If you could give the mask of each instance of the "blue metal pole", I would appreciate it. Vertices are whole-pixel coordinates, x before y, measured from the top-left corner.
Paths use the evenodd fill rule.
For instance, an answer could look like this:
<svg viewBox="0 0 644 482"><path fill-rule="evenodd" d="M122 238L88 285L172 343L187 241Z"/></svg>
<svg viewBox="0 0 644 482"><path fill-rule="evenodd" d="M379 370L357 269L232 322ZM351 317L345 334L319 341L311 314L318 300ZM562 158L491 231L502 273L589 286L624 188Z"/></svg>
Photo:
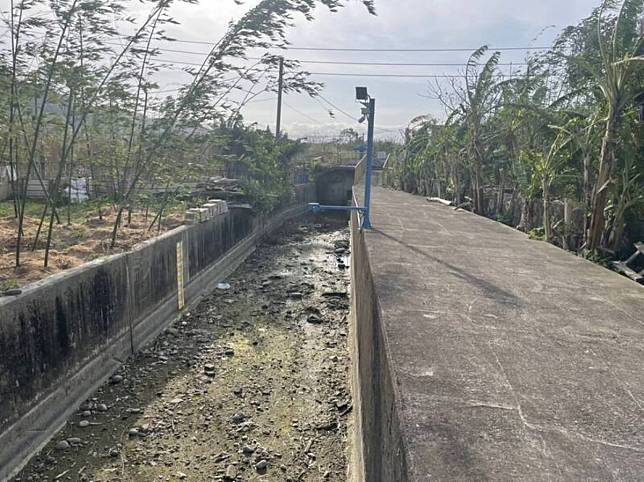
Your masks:
<svg viewBox="0 0 644 482"><path fill-rule="evenodd" d="M372 227L370 218L372 178L373 168L374 146L375 109L375 99L371 98L369 102L368 115L368 128L367 151L367 164L365 184L365 195L364 204L365 208L363 218L362 229L371 229Z"/></svg>

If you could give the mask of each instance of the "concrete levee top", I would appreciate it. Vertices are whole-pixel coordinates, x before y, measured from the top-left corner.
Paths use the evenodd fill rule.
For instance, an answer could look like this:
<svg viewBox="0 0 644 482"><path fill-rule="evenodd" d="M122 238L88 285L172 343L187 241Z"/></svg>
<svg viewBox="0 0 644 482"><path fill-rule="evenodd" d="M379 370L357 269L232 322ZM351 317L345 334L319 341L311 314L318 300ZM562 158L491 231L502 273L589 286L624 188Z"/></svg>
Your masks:
<svg viewBox="0 0 644 482"><path fill-rule="evenodd" d="M644 289L633 282L592 263L543 242L529 240L524 234L482 217L427 201L423 198L376 187L373 194L372 220L374 229L365 236L393 379L399 395L397 404L411 481L445 480L644 480Z"/></svg>

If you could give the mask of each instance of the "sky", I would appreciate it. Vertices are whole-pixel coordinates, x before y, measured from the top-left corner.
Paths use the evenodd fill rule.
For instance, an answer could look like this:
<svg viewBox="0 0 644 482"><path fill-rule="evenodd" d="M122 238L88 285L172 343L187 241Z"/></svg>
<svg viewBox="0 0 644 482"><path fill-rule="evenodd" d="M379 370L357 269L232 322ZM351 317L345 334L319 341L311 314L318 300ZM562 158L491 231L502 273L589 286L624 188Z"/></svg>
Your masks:
<svg viewBox="0 0 644 482"><path fill-rule="evenodd" d="M329 13L325 7L320 7L313 22L298 17L288 35L292 47L307 47L366 49L474 49L486 44L495 47L540 47L550 45L561 29L586 17L601 0L376 0L377 16L370 16L359 0L346 0L347 6L336 13ZM313 73L312 80L325 83L321 99L295 94L284 97L283 128L293 138L334 135L348 126L363 132L365 128L357 123L361 108L354 100L356 85L366 86L377 102L376 131L379 138L395 138L411 119L419 115L430 114L438 118L445 117L439 101L430 98L430 82L446 83L444 79L360 76L361 74L412 75L461 75L470 52L360 52L291 50L285 53L286 58L308 61L403 63L441 63L458 64L447 66L377 66L318 64L303 64L303 68ZM259 0L245 0L242 6L232 0L201 0L198 5L176 4L172 11L173 16L180 24L167 29L170 35L183 41L215 42L221 37L230 21L238 18ZM264 93L242 111L246 120L274 129L277 102L273 93ZM176 70L160 73L157 78L162 89L172 89L189 80L177 64ZM512 64L501 67L504 73L515 71L526 56L525 50L503 51L501 63ZM181 62L201 62L204 55L164 52L162 59ZM208 45L175 43L164 47L206 53ZM342 76L330 76L323 73L353 74ZM9 0L0 0L3 11ZM143 8L141 3L133 2L133 8Z"/></svg>
<svg viewBox="0 0 644 482"><path fill-rule="evenodd" d="M320 8L313 23L298 18L288 37L293 47L351 48L366 49L432 49L455 48L475 49L485 44L495 47L537 47L550 45L561 29L587 17L600 0L376 0L377 16L370 16L359 0L348 0L345 8L334 14ZM283 127L292 137L332 135L347 127L365 130L354 120L360 117L360 107L354 100L356 85L366 85L377 103L377 133L379 137L395 137L415 116L427 114L440 118L444 113L440 103L431 97L429 84L433 79L411 78L328 76L315 74L312 78L325 83L322 99L316 100L303 95L286 96L283 112ZM238 17L253 1L239 7L229 0L206 0L195 6L183 6L173 14L183 23L177 30L176 37L211 41L219 38L228 21ZM356 62L403 63L465 63L470 52L366 52L304 51L288 51L286 57L302 60ZM306 70L318 73L410 75L461 74L463 66L379 66L302 64ZM274 128L276 104L273 94L265 94L244 109L246 120ZM502 63L522 63L526 51L503 51ZM512 67L504 65L503 71L508 73ZM329 105L328 101L346 113Z"/></svg>

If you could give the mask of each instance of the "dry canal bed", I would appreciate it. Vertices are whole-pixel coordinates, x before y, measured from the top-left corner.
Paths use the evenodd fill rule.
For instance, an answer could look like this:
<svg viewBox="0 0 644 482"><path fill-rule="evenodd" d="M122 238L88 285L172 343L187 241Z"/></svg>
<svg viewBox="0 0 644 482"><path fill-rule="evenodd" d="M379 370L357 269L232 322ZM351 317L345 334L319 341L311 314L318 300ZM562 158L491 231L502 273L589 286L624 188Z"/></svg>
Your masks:
<svg viewBox="0 0 644 482"><path fill-rule="evenodd" d="M215 285L198 307L180 319L145 350L129 359L111 380L90 397L46 447L29 464L14 481L219 481L298 481L345 480L347 467L347 434L352 408L348 387L347 319L349 310L348 231L345 223L323 224L293 223L259 248L223 285Z"/></svg>

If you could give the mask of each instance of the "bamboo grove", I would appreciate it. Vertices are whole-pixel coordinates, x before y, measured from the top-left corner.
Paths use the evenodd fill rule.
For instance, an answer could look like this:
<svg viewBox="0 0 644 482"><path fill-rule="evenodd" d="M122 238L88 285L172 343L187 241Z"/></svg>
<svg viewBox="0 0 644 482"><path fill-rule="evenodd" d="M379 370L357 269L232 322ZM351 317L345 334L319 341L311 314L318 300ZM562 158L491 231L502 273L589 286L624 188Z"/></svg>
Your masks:
<svg viewBox="0 0 644 482"><path fill-rule="evenodd" d="M628 253L634 242L644 240L644 93L644 2L637 0L616 1L606 0L583 21L562 31L549 51L527 56L526 66L509 78L499 74L500 53L482 47L471 55L462 80L430 86L430 94L441 101L447 113L445 123L426 116L414 119L405 133L405 142L388 174L388 182L398 188L415 193L449 198L459 205L469 205L474 212L494 218L569 249L601 259Z"/></svg>
<svg viewBox="0 0 644 482"><path fill-rule="evenodd" d="M261 93L276 91L278 57L264 52L287 45L286 35L297 15L312 21L317 7L339 12L345 0L261 0L237 21L231 22L221 38L214 39L200 66L183 68L190 80L170 94L162 90L155 80L162 69L173 66L162 60L159 46L172 40L165 31L178 23L171 13L184 4L195 4L200 0L9 0L8 12L4 12L0 48L0 165L9 167L16 220L15 266L20 266L22 248L37 246L40 239L25 239L23 227L28 183L38 182L47 196L37 236L45 243L45 267L54 228L64 222L65 189L79 173L110 185L104 200L117 215L110 240L113 248L127 212L144 201L141 186L169 186L206 176L215 168L235 161L245 164L247 190L268 210L288 195L288 160L297 146L285 137L278 138L243 122L242 108ZM284 90L316 94L320 88L296 62L285 61ZM248 61L248 51L264 53L259 61ZM363 0L368 13L375 14L372 0Z"/></svg>

